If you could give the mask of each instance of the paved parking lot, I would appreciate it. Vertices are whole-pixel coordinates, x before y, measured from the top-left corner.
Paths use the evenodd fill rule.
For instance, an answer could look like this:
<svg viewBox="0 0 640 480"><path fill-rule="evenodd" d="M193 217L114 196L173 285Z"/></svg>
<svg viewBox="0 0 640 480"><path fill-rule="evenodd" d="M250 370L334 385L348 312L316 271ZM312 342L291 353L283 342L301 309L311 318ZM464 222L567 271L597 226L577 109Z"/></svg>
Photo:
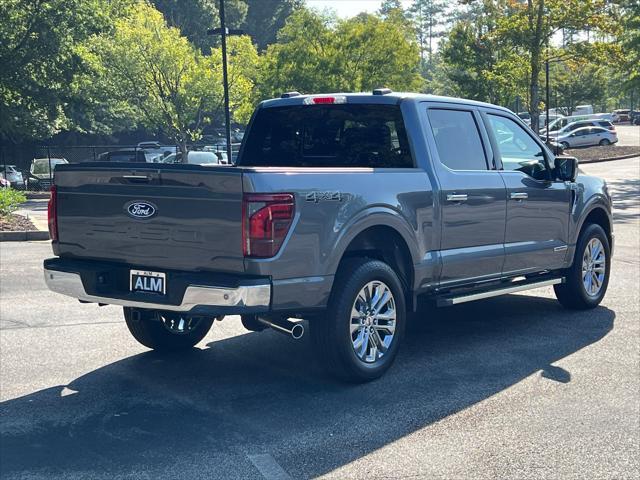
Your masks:
<svg viewBox="0 0 640 480"><path fill-rule="evenodd" d="M624 125L616 124L615 126L619 141L617 145L622 146L640 146L640 126L636 125Z"/></svg>
<svg viewBox="0 0 640 480"><path fill-rule="evenodd" d="M607 177L616 198L616 249L609 291L602 306L588 313L563 311L548 288L419 314L396 364L383 379L367 385L345 386L325 377L316 364L307 340L296 342L272 332L252 333L244 330L236 316L217 323L199 347L186 355L158 356L138 344L129 336L118 308L84 305L46 291L40 264L50 253L48 242L0 243L0 471L2 478L149 478L403 478L458 479L498 478L535 479L603 478L636 479L640 476L640 390L639 221L640 161L636 159L583 166L585 171Z"/></svg>

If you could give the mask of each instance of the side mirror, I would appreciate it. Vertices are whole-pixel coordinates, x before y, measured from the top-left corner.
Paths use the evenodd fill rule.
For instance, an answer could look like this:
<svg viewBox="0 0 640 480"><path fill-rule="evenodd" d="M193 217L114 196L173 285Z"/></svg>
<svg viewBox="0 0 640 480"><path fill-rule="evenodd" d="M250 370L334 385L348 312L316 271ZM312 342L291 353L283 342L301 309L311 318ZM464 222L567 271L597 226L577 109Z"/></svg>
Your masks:
<svg viewBox="0 0 640 480"><path fill-rule="evenodd" d="M557 180L574 182L576 180L578 172L578 159L574 157L564 156L560 157L555 157L555 172Z"/></svg>

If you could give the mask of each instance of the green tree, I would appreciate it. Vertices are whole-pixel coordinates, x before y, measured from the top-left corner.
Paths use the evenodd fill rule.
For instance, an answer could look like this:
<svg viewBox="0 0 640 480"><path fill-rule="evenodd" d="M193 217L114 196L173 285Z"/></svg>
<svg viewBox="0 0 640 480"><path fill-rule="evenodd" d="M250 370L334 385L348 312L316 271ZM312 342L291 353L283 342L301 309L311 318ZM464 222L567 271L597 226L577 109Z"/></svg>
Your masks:
<svg viewBox="0 0 640 480"><path fill-rule="evenodd" d="M464 2L466 6L456 12L454 25L441 42L438 56L441 61L437 66L441 70L433 75L436 81L431 84L437 93L443 92L477 100L513 106L517 97L527 98L526 79L528 75L527 63L521 54L495 36L498 20L503 15L508 13L508 5L488 0L476 1Z"/></svg>
<svg viewBox="0 0 640 480"><path fill-rule="evenodd" d="M419 49L411 33L407 31L405 21L399 17L389 17L385 20L373 15L364 15L338 23L336 31L337 53L336 62L346 89L350 91L369 91L377 87L384 86L401 91L419 91L424 83L419 72Z"/></svg>
<svg viewBox="0 0 640 480"><path fill-rule="evenodd" d="M262 98L274 96L288 90L297 90L306 93L340 91L367 91L380 86L387 86L396 90L420 90L423 82L419 74L419 53L417 44L403 21L391 17L384 19L374 15L363 14L351 19L339 21L302 8L293 14L278 35L278 43L269 46L263 60L260 94Z"/></svg>
<svg viewBox="0 0 640 480"><path fill-rule="evenodd" d="M590 31L600 32L591 40L578 37L571 43L567 43L564 48L555 51L553 56L549 55L552 61L573 58L606 57L605 52L612 46L606 42L594 39L616 32L616 24L609 12L606 0L528 0L509 4L509 14L500 16L493 37L496 41L504 44L526 58L529 65L528 89L529 93L529 110L534 128L538 125L541 100L540 89L541 75L549 46L554 35L564 28L583 32L587 26Z"/></svg>
<svg viewBox="0 0 640 480"><path fill-rule="evenodd" d="M163 14L168 25L178 28L182 34L188 38L191 43L200 49L204 53L208 53L209 48L218 43L220 38L206 35L208 29L220 27L220 21L218 11L219 0L152 0L153 5ZM225 0L226 23L228 28L237 28L244 22L248 9L246 2L242 0Z"/></svg>
<svg viewBox="0 0 640 480"><path fill-rule="evenodd" d="M476 27L465 21L456 23L449 35L442 43L441 47L442 67L447 78L452 84L453 94L461 97L483 101L489 101L496 102L500 100L495 97L498 93L495 87L495 81L486 74L494 69L496 61L491 43L486 37L477 35Z"/></svg>
<svg viewBox="0 0 640 480"><path fill-rule="evenodd" d="M563 114L572 115L577 105L586 103L596 105L604 103L606 80L606 71L605 67L583 60L570 60L553 64L551 70L551 88L555 95L558 106L566 109Z"/></svg>
<svg viewBox="0 0 640 480"><path fill-rule="evenodd" d="M640 105L640 1L636 0L623 0L620 5L621 26L620 41L622 49L621 61L619 65L620 79L625 91L635 98L635 100ZM632 98L630 107L634 108Z"/></svg>
<svg viewBox="0 0 640 480"><path fill-rule="evenodd" d="M252 39L257 45L258 49L262 51L269 45L276 41L277 32L284 26L287 18L296 10L302 7L304 4L303 0L245 0L248 6L248 11L244 23L242 27L246 34L250 35Z"/></svg>
<svg viewBox="0 0 640 480"><path fill-rule="evenodd" d="M433 39L440 34L436 31L438 27L444 24L444 14L446 3L444 0L414 0L409 10L412 21L413 20L417 33L420 49L420 53L423 69L425 68L427 64L431 64L433 55Z"/></svg>
<svg viewBox="0 0 640 480"><path fill-rule="evenodd" d="M113 19L127 2L123 1L81 0L1 0L0 5L0 76L0 138L15 141L46 138L68 127L69 121L66 110L72 99L71 85L75 74L84 68L75 49L76 45L93 34L108 30Z"/></svg>
<svg viewBox="0 0 640 480"><path fill-rule="evenodd" d="M167 26L161 13L148 4L140 3L130 10L129 15L115 22L115 31L111 34L92 38L84 47L84 59L93 66L93 77L95 83L105 97L114 102L116 112L110 112L105 118L113 118L116 113L125 112L124 118L134 118L147 128L153 130L159 129L181 146L184 152L188 143L199 139L204 126L220 113L222 103L221 58L219 50L215 49L207 57L193 46L176 28ZM241 121L247 120L253 81L249 76L255 69L258 61L257 54L248 37L230 39L230 84L233 110ZM88 80L77 83L86 88Z"/></svg>

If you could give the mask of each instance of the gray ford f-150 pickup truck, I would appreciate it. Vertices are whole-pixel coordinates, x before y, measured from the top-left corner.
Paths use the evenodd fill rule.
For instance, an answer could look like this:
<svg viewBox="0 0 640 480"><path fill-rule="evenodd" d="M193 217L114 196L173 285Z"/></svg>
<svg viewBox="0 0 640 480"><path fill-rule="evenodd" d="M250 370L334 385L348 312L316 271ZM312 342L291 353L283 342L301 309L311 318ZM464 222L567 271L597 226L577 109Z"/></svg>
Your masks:
<svg viewBox="0 0 640 480"><path fill-rule="evenodd" d="M575 158L555 156L512 111L485 103L378 89L371 94L302 95L292 92L260 104L252 118L235 166L91 163L58 165L48 211L54 257L43 262L48 288L90 303L124 305L124 319L133 336L145 346L160 350L190 348L205 336L215 319L238 313L249 330L270 327L300 338L306 326L330 370L344 378L361 382L381 376L393 362L404 334L407 312L416 308L418 297L431 297L440 307L553 284L559 302L570 308L593 308L601 302L607 288L613 246L611 199L604 180L580 174Z"/></svg>

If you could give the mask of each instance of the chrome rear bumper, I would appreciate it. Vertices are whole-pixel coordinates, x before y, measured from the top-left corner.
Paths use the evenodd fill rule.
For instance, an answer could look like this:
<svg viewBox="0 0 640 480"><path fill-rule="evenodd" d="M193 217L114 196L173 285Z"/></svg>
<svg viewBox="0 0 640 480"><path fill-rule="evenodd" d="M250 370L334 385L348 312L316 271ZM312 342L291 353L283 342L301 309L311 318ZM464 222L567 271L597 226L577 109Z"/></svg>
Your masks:
<svg viewBox="0 0 640 480"><path fill-rule="evenodd" d="M85 289L80 275L76 273L45 269L44 273L45 281L51 291L72 297L85 302L108 304L139 308L188 312L194 310L205 308L237 309L239 314L245 308L269 309L271 294L271 284L266 284L239 286L235 288L208 286L191 285L186 288L182 301L179 305L98 296L88 294Z"/></svg>

